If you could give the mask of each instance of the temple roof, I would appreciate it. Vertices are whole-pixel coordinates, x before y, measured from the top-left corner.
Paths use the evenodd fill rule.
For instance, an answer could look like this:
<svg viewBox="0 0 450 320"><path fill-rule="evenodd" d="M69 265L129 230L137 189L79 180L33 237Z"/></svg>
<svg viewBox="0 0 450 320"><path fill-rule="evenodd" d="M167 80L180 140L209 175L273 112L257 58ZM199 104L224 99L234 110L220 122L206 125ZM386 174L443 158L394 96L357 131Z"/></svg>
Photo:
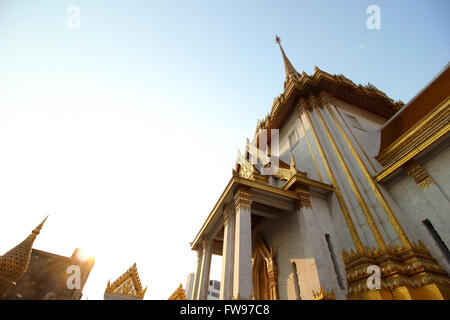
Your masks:
<svg viewBox="0 0 450 320"><path fill-rule="evenodd" d="M110 294L127 296L142 299L144 298L147 288L143 289L139 276L136 264L135 262L129 269L116 280L111 284L109 280L107 286L105 293L110 293Z"/></svg>
<svg viewBox="0 0 450 320"><path fill-rule="evenodd" d="M47 216L32 232L25 240L15 247L0 257L0 279L7 282L14 283L19 280L26 271L28 267L31 255L32 248L33 244L43 225L47 219ZM2 288L0 288L0 292L2 292Z"/></svg>
<svg viewBox="0 0 450 320"><path fill-rule="evenodd" d="M277 37L276 40L280 47L284 63L286 75L286 80L284 86L284 92L275 98L271 110L263 120L258 120L255 136L260 129L279 129L285 120L301 99L305 99L312 95L318 95L323 92L331 95L336 98L377 115L387 119L393 116L404 104L403 102L394 100L390 98L383 92L370 83L366 85L356 84L342 74L334 75L328 73L315 66L314 74L308 75L303 71L300 75L295 69L287 57Z"/></svg>
<svg viewBox="0 0 450 320"><path fill-rule="evenodd" d="M448 63L442 71L419 93L413 98L393 117L385 124L381 130L381 137L379 155L380 160L383 165L388 161L383 161L383 157L380 157L387 148L399 139L433 112L436 108L449 99L450 85L450 63Z"/></svg>
<svg viewBox="0 0 450 320"><path fill-rule="evenodd" d="M180 285L173 293L169 298L168 300L187 300L186 293L185 295L185 290L183 288L181 283Z"/></svg>

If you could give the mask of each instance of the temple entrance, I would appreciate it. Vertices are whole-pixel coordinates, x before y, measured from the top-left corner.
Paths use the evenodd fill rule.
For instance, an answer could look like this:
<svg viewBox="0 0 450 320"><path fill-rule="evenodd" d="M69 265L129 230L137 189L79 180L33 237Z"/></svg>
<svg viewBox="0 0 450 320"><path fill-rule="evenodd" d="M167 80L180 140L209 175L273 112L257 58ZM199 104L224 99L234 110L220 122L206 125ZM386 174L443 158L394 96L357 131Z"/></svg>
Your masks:
<svg viewBox="0 0 450 320"><path fill-rule="evenodd" d="M253 296L255 300L278 300L278 271L273 255L273 248L268 249L260 235L256 235L252 260Z"/></svg>

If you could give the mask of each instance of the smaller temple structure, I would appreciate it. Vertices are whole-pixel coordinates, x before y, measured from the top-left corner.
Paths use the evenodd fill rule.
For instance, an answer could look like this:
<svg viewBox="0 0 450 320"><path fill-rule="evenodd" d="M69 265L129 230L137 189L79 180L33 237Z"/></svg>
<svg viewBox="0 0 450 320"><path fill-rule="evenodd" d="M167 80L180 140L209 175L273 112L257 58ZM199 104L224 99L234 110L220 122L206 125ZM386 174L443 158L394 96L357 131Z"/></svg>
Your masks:
<svg viewBox="0 0 450 320"><path fill-rule="evenodd" d="M0 257L0 298L3 298L10 289L15 286L17 281L24 275L28 268L29 262L30 260L32 247L35 240L47 218L47 216L32 232L24 241Z"/></svg>
<svg viewBox="0 0 450 320"><path fill-rule="evenodd" d="M169 298L168 300L187 300L186 294L185 293L185 289L184 291L183 287L181 283L180 285L173 293Z"/></svg>
<svg viewBox="0 0 450 320"><path fill-rule="evenodd" d="M82 291L87 281L95 261L93 257L86 257L82 254L81 250L77 248L70 257L63 256L35 249L32 249L31 253L30 262L27 270L17 283L6 295L5 299L10 300L80 300L83 296Z"/></svg>
<svg viewBox="0 0 450 320"><path fill-rule="evenodd" d="M112 284L109 280L104 295L104 300L141 300L144 298L147 288L143 289L139 276L136 264L135 262L129 269L116 280Z"/></svg>
<svg viewBox="0 0 450 320"><path fill-rule="evenodd" d="M23 242L0 257L0 299L11 300L79 300L82 296L82 291L94 264L94 257L86 257L82 254L80 249L76 249L70 258L38 250L32 248L34 241L42 228L47 218L32 231L32 232Z"/></svg>

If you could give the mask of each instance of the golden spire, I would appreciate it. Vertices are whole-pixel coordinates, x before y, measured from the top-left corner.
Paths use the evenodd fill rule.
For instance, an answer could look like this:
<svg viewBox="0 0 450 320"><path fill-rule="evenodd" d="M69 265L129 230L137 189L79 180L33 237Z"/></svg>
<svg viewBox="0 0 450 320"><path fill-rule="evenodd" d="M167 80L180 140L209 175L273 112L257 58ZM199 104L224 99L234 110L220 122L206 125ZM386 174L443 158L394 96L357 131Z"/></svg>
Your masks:
<svg viewBox="0 0 450 320"><path fill-rule="evenodd" d="M32 246L36 237L39 233L48 217L48 215L32 232L24 241L0 257L0 295L6 294L6 293L11 287L15 285L15 282L19 280L27 270L31 256Z"/></svg>
<svg viewBox="0 0 450 320"><path fill-rule="evenodd" d="M290 75L299 75L298 73L289 60L286 55L281 45L281 41L279 37L277 35L275 39L275 40L278 45L279 45L282 55L285 68L286 78L288 80L290 80Z"/></svg>

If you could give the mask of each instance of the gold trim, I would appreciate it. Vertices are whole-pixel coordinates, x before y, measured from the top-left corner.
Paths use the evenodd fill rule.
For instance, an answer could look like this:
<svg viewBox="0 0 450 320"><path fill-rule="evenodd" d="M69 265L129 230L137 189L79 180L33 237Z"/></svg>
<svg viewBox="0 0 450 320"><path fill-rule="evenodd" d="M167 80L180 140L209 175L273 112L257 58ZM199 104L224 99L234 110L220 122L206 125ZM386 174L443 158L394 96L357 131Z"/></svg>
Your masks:
<svg viewBox="0 0 450 320"><path fill-rule="evenodd" d="M450 120L448 119L441 124L431 132L418 144L414 146L407 152L394 162L393 162L386 167L379 173L375 177L376 182L380 182L385 179L395 171L405 164L406 162L410 160L421 152L425 150L435 142L447 134L450 130Z"/></svg>
<svg viewBox="0 0 450 320"><path fill-rule="evenodd" d="M380 154L375 158L383 165L385 165L401 155L404 151L408 149L415 139L419 137L422 133L431 128L441 121L446 118L445 123L449 122L448 118L450 113L450 97L446 99L425 117L417 124L411 128L390 145Z"/></svg>
<svg viewBox="0 0 450 320"><path fill-rule="evenodd" d="M320 286L320 290L317 292L312 291L313 300L336 300L334 290L330 291L332 292L327 292L321 287Z"/></svg>
<svg viewBox="0 0 450 320"><path fill-rule="evenodd" d="M261 236L257 232L252 257L252 280L253 284L252 293L253 300L279 300L278 289L278 268L274 256L273 247L267 248ZM264 280L264 288L261 288L261 282L258 280ZM261 295L265 292L265 296Z"/></svg>
<svg viewBox="0 0 450 320"><path fill-rule="evenodd" d="M349 255L344 249L343 257L347 272L349 299L405 299L404 295L395 294L397 290L406 290L412 294L408 295L407 299L442 299L444 294L444 299L450 298L449 294L450 280L446 272L433 258L430 253L420 240L418 244L413 242L410 249L400 246L395 248L390 245L385 251L367 248L363 254L357 254L353 252ZM367 272L367 267L371 265L380 266L381 286L378 290L368 288L367 281L371 274ZM431 292L426 289L433 285L439 288Z"/></svg>
<svg viewBox="0 0 450 320"><path fill-rule="evenodd" d="M180 285L172 294L169 298L168 300L187 300L186 293L185 295L185 290L183 288L181 283Z"/></svg>
<svg viewBox="0 0 450 320"><path fill-rule="evenodd" d="M235 209L236 211L241 209L250 210L251 206L251 200L252 202L251 195L251 189L247 187L239 186L235 189L234 195L234 199Z"/></svg>
<svg viewBox="0 0 450 320"><path fill-rule="evenodd" d="M378 245L382 250L386 249L386 245L378 228L373 218L367 205L364 200L360 191L357 186L353 176L344 160L342 155L334 139L331 134L327 125L320 111L319 107L315 106L315 110L322 125L335 154L346 176L352 190L367 220L369 226L373 234Z"/></svg>
<svg viewBox="0 0 450 320"><path fill-rule="evenodd" d="M302 120L300 116L299 117L300 125L306 139L307 144L311 155L317 172L319 177L320 181L323 182L323 180L314 154L308 137Z"/></svg>
<svg viewBox="0 0 450 320"><path fill-rule="evenodd" d="M284 190L288 190L296 183L298 183L311 187L322 189L323 191L330 192L334 191L334 187L331 185L320 182L313 180L297 175L294 175L290 180L288 180L282 188Z"/></svg>
<svg viewBox="0 0 450 320"><path fill-rule="evenodd" d="M338 185L334 175L330 167L322 146L320 142L316 131L313 125L307 109L308 108L303 108L304 113L309 123L309 127L310 127L321 157L331 182L334 188L337 199L351 236L356 248L359 253L364 252L363 246L360 239L355 226L353 222L349 211ZM298 111L301 118L301 107Z"/></svg>
<svg viewBox="0 0 450 320"><path fill-rule="evenodd" d="M386 213L393 226L400 238L403 244L407 248L412 247L408 238L396 217L394 213L387 202L384 196L381 192L376 184L373 180L366 166L352 144L328 103L324 103L328 110L338 129L343 137L353 156L356 160L370 186L375 194Z"/></svg>

